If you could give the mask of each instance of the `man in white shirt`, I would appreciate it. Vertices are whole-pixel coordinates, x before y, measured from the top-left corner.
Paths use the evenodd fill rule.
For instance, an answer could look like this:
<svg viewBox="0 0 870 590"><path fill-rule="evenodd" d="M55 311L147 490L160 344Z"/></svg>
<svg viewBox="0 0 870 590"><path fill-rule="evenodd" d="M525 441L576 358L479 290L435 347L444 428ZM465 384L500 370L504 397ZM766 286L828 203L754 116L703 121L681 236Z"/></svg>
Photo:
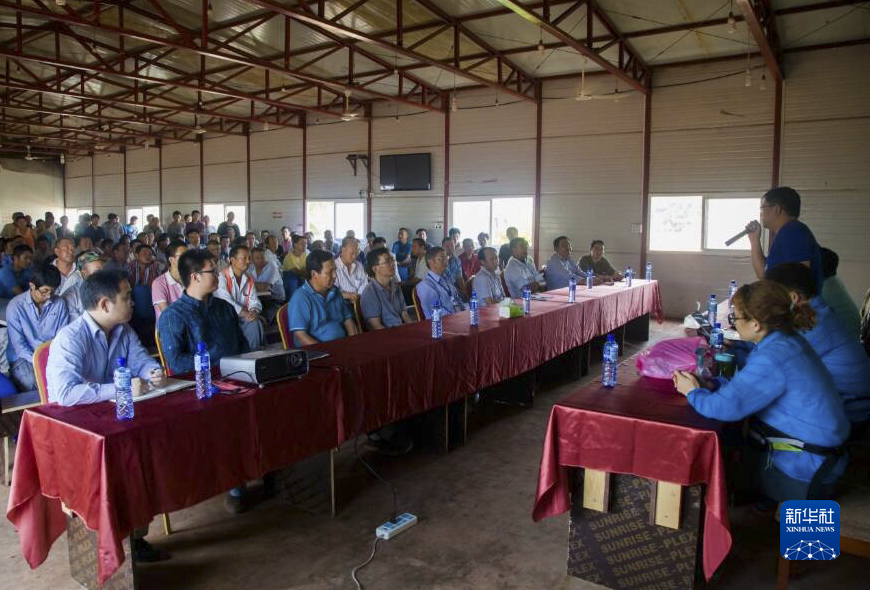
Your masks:
<svg viewBox="0 0 870 590"><path fill-rule="evenodd" d="M544 274L538 272L534 265L527 261L528 249L528 242L523 238L517 237L510 241L511 257L505 269L504 274L509 293L512 298L522 298L523 290L528 287L532 293L543 291Z"/></svg>
<svg viewBox="0 0 870 590"><path fill-rule="evenodd" d="M250 252L251 264L247 271L254 279L257 293L269 292L269 298L265 301L261 300L263 307L262 313L268 324L273 321L279 308L285 299L285 291L281 274L276 265L269 261L266 257L264 249L260 247L255 247Z"/></svg>
<svg viewBox="0 0 870 590"><path fill-rule="evenodd" d="M500 261L497 253L494 248L488 247L483 247L477 252L478 257L481 262L481 268L475 275L472 286L473 291L476 293L479 303L483 305L488 305L497 304L505 298L504 290L501 281L499 270Z"/></svg>
<svg viewBox="0 0 870 590"><path fill-rule="evenodd" d="M342 241L339 258L336 262L336 283L342 293L343 298L351 303L356 302L369 281L363 265L358 261L359 243L354 237L345 237Z"/></svg>
<svg viewBox="0 0 870 590"><path fill-rule="evenodd" d="M256 350L263 347L265 343L265 333L262 319L260 315L262 305L257 294L254 277L247 272L250 265L250 254L247 246L240 244L233 247L230 252L230 265L219 273L218 286L215 296L230 303L238 314L241 329L247 341L250 350Z"/></svg>

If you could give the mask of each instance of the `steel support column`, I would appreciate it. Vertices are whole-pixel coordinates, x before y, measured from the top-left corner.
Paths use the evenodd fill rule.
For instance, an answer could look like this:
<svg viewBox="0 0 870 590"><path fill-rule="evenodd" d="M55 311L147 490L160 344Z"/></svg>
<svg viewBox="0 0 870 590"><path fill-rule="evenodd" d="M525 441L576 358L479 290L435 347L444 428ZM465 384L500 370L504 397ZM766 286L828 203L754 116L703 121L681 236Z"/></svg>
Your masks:
<svg viewBox="0 0 870 590"><path fill-rule="evenodd" d="M307 115L304 113L300 114L302 129L302 229L303 235L307 230Z"/></svg>
<svg viewBox="0 0 870 590"><path fill-rule="evenodd" d="M162 219L163 209L162 211L163 201L163 173L162 140L157 140L158 158L158 218Z"/></svg>
<svg viewBox="0 0 870 590"><path fill-rule="evenodd" d="M781 148L782 130L783 92L783 80L775 78L774 83L775 91L774 120L772 154L772 169L771 188L776 188L780 183Z"/></svg>
<svg viewBox="0 0 870 590"><path fill-rule="evenodd" d="M534 229L533 248L533 255L536 267L539 266L540 220L541 198L542 160L542 127L543 101L542 82L537 82L535 88L536 112L536 132L535 155L535 190L533 212L533 225Z"/></svg>
<svg viewBox="0 0 870 590"><path fill-rule="evenodd" d="M96 208L95 187L95 154L92 153L91 157L91 193L92 209L91 214L95 213Z"/></svg>
<svg viewBox="0 0 870 590"><path fill-rule="evenodd" d="M201 134L198 138L199 142L199 169L200 191L200 213L204 208L204 142L203 137Z"/></svg>
<svg viewBox="0 0 870 590"><path fill-rule="evenodd" d="M442 97L442 103L444 115L444 137L443 141L444 147L444 172L443 195L443 237L447 236L449 224L449 207L450 185L450 134L451 112L449 101L445 93Z"/></svg>
<svg viewBox="0 0 870 590"><path fill-rule="evenodd" d="M365 115L367 119L367 155L368 159L367 174L366 211L366 224L367 232L372 231L372 202L373 180L372 176L373 172L373 129L372 104L367 104L365 110Z"/></svg>
<svg viewBox="0 0 870 590"><path fill-rule="evenodd" d="M252 228L251 203L251 141L250 124L246 128L246 223L248 228Z"/></svg>
<svg viewBox="0 0 870 590"><path fill-rule="evenodd" d="M643 112L642 155L641 188L642 206L640 243L641 249L639 272L646 267L648 251L649 215L649 208L650 196L649 191L650 169L651 127L651 116L652 90L644 95Z"/></svg>

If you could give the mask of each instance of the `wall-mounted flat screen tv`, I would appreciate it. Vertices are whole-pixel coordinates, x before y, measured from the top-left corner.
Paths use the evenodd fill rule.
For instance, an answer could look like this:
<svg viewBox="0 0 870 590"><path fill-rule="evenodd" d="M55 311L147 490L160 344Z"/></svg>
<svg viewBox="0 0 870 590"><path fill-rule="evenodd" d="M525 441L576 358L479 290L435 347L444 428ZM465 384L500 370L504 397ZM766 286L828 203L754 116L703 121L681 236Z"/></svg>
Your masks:
<svg viewBox="0 0 870 590"><path fill-rule="evenodd" d="M402 191L431 190L431 153L416 153L412 154L380 155L380 191Z"/></svg>

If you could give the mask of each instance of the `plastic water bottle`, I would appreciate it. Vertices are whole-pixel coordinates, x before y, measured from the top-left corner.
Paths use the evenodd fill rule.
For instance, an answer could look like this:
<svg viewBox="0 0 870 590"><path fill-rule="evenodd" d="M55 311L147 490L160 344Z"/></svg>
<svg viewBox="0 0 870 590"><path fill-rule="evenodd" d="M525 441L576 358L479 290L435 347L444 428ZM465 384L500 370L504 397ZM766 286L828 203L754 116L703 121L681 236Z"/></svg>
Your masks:
<svg viewBox="0 0 870 590"><path fill-rule="evenodd" d="M710 297L707 308L708 314L708 320L711 325L715 325L716 321L718 309L718 305L715 294L711 294Z"/></svg>
<svg viewBox="0 0 870 590"><path fill-rule="evenodd" d="M477 295L476 291L472 291L469 303L469 314L470 326L479 326L479 304Z"/></svg>
<svg viewBox="0 0 870 590"><path fill-rule="evenodd" d="M733 303L733 299L738 289L737 280L731 280L729 284L729 289L728 293L729 301L729 316L733 317L735 312L735 308Z"/></svg>
<svg viewBox="0 0 870 590"><path fill-rule="evenodd" d="M652 269L653 267L651 262L647 262L646 267L645 281L651 281L652 279Z"/></svg>
<svg viewBox="0 0 870 590"><path fill-rule="evenodd" d="M523 311L524 315L530 315L531 311L531 290L527 287L524 288L522 293L523 301Z"/></svg>
<svg viewBox="0 0 870 590"><path fill-rule="evenodd" d="M129 420L134 418L134 409L132 393L132 375L130 370L127 366L127 361L126 357L118 357L117 362L117 367L114 372L113 376L115 388L115 394L116 416L118 420Z"/></svg>
<svg viewBox="0 0 870 590"><path fill-rule="evenodd" d="M710 338L710 345L713 350L714 354L722 351L724 346L724 332L719 322L716 322Z"/></svg>
<svg viewBox="0 0 870 590"><path fill-rule="evenodd" d="M594 284L594 274L592 269L589 269L586 274L586 288L588 289L592 289Z"/></svg>
<svg viewBox="0 0 870 590"><path fill-rule="evenodd" d="M194 356L196 391L197 398L201 400L210 398L212 395L212 389L210 365L210 355L207 349L205 342L197 342L197 351Z"/></svg>
<svg viewBox="0 0 870 590"><path fill-rule="evenodd" d="M432 339L441 339L443 335L441 312L440 303L436 301L433 308L431 318Z"/></svg>
<svg viewBox="0 0 870 590"><path fill-rule="evenodd" d="M619 351L619 347L612 334L608 334L603 351L602 378L602 384L606 387L614 387L617 383L617 372Z"/></svg>
<svg viewBox="0 0 870 590"><path fill-rule="evenodd" d="M571 276L568 283L568 299L569 303L576 303L576 281L575 277Z"/></svg>
<svg viewBox="0 0 870 590"><path fill-rule="evenodd" d="M625 286L627 287L631 287L632 285L632 278L633 272L630 266L626 268L624 280L625 280Z"/></svg>

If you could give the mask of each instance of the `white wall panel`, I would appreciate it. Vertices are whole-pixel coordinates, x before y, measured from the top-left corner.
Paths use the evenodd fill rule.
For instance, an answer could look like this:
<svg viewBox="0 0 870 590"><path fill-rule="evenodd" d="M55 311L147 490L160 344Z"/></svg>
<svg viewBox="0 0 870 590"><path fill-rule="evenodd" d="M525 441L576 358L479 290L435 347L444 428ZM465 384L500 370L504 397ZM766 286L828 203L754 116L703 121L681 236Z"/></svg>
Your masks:
<svg viewBox="0 0 870 590"><path fill-rule="evenodd" d="M56 161L28 161L20 159L10 159L2 158L0 162L0 223L10 223L14 212L21 211L32 216L34 220L44 217L46 211L52 211L58 219L63 213L63 196L64 184L63 167Z"/></svg>
<svg viewBox="0 0 870 590"><path fill-rule="evenodd" d="M234 163L210 165L206 165L203 170L204 186L204 203L247 202L247 176L246 163L241 163Z"/></svg>
<svg viewBox="0 0 870 590"><path fill-rule="evenodd" d="M186 167L168 168L163 171L163 196L164 206L160 216L166 218L165 211L171 211L169 204L200 204L200 184L199 165Z"/></svg>
<svg viewBox="0 0 870 590"><path fill-rule="evenodd" d="M110 153L108 154L101 154L94 156L94 174L97 175L123 174L123 154Z"/></svg>
<svg viewBox="0 0 870 590"><path fill-rule="evenodd" d="M64 168L65 177L68 178L88 176L92 175L92 165L90 157L80 157L78 158L68 158Z"/></svg>
<svg viewBox="0 0 870 590"><path fill-rule="evenodd" d="M95 212L101 215L104 221L108 212L122 213L123 203L123 176L120 174L113 174L109 175L98 175L93 178L96 208Z"/></svg>
<svg viewBox="0 0 870 590"><path fill-rule="evenodd" d="M430 197L375 197L372 206L372 231L381 236L386 237L389 245L396 239L398 228L407 227L412 234L419 228L426 228L430 242L434 242L441 234L441 229L435 230L437 224L443 225L443 200L440 195Z"/></svg>
<svg viewBox="0 0 870 590"><path fill-rule="evenodd" d="M789 55L785 59L786 74L784 116L786 122L829 119L845 117L870 117L870 84L865 74L870 53L870 49L865 45L830 50L807 52Z"/></svg>
<svg viewBox="0 0 870 590"><path fill-rule="evenodd" d="M296 199L301 201L302 193L302 161L301 157L257 160L251 162L251 202L270 201L278 201Z"/></svg>
<svg viewBox="0 0 870 590"><path fill-rule="evenodd" d="M373 150L376 152L384 150L415 151L420 147L443 146L444 126L444 115L433 112L425 112L417 114L401 116L398 122L387 113L373 121Z"/></svg>
<svg viewBox="0 0 870 590"><path fill-rule="evenodd" d="M176 143L165 144L162 149L163 153L162 156L164 168L175 168L191 166L198 166L200 162L199 153L199 144L190 142L180 142Z"/></svg>
<svg viewBox="0 0 870 590"><path fill-rule="evenodd" d="M88 176L80 177L68 177L66 180L66 206L69 208L88 208L92 207L93 200L92 185L92 178ZM71 224L75 221L71 219Z"/></svg>
<svg viewBox="0 0 870 590"><path fill-rule="evenodd" d="M636 196L640 196L641 182L642 134L633 132L589 137L577 136L542 139L542 192L562 194L582 193L595 195L632 193Z"/></svg>
<svg viewBox="0 0 870 590"><path fill-rule="evenodd" d="M307 157L308 188L307 195L309 199L360 199L359 191L367 190L367 179L365 167L360 163L357 168L357 176L354 176L352 167L346 159L346 153L335 153Z"/></svg>
<svg viewBox="0 0 870 590"><path fill-rule="evenodd" d="M244 162L246 159L246 138L241 136L233 135L222 136L204 141L203 150L203 160L205 165L214 164L238 162Z"/></svg>
<svg viewBox="0 0 870 590"><path fill-rule="evenodd" d="M127 151L127 170L128 174L132 172L143 172L157 170L159 165L160 155L160 149L153 147L146 150L143 148Z"/></svg>
<svg viewBox="0 0 870 590"><path fill-rule="evenodd" d="M302 156L302 129L281 128L273 130L251 134L251 160L277 158L295 156Z"/></svg>
<svg viewBox="0 0 870 590"><path fill-rule="evenodd" d="M128 172L127 177L127 200L128 206L154 206L159 204L159 171L153 170L154 171L136 172Z"/></svg>
<svg viewBox="0 0 870 590"><path fill-rule="evenodd" d="M482 142L469 144L451 145L450 196L510 196L533 195L535 188L535 141L533 139L493 142Z"/></svg>
<svg viewBox="0 0 870 590"><path fill-rule="evenodd" d="M870 116L859 119L785 122L783 130L783 144L781 178L802 193L808 190L841 189L845 190L870 189L870 167L868 163L870 156Z"/></svg>
<svg viewBox="0 0 870 590"><path fill-rule="evenodd" d="M457 98L459 111L451 114L451 144L459 144L483 141L504 141L535 138L536 122L536 107L534 103L503 94L498 98L503 105L494 107L495 90L461 92Z"/></svg>
<svg viewBox="0 0 870 590"><path fill-rule="evenodd" d="M307 131L308 149L309 156L320 154L341 154L343 159L347 154L356 153L365 153L367 146L367 121L358 121L317 124L309 126Z"/></svg>
<svg viewBox="0 0 870 590"><path fill-rule="evenodd" d="M252 205L251 216L252 228L257 232L266 229L277 234L282 226L286 226L295 231L301 230L302 216L302 199L268 202L262 202Z"/></svg>

